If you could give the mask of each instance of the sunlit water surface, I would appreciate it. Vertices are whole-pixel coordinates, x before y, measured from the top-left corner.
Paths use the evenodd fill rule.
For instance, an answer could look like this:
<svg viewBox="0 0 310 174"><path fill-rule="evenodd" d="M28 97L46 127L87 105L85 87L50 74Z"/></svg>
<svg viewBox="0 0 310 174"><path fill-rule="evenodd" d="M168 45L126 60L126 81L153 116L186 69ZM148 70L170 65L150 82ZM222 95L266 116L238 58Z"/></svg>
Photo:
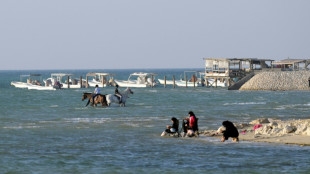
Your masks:
<svg viewBox="0 0 310 174"><path fill-rule="evenodd" d="M184 118L190 110L194 111L199 119L199 130L210 129L217 129L225 119L235 122L244 123L260 118L292 119L309 118L310 114L310 93L297 91L230 91L226 89L202 88L176 88L159 86L155 88L133 89L134 93L128 100L125 107L112 106L108 108L96 107L98 108L85 107L86 101L81 101L82 92L92 92L94 88L50 91L40 91L14 88L9 85L12 80L19 80L19 75L29 73L25 71L0 71L1 82L0 87L1 94L0 125L0 173L187 173L191 172L218 173L310 173L310 148L291 145L246 142L234 143L228 142L220 143L219 139L200 136L199 138L183 138L161 137L161 133L170 122L170 117ZM159 74L160 79L166 74L170 79L174 74L177 78L184 70L150 70ZM115 78L126 79L134 70L109 70L117 74ZM34 71L30 73L43 73L43 78L48 78L50 73L59 71ZM114 88L110 87L102 89L103 94L114 93ZM65 71L81 76L91 71Z"/></svg>

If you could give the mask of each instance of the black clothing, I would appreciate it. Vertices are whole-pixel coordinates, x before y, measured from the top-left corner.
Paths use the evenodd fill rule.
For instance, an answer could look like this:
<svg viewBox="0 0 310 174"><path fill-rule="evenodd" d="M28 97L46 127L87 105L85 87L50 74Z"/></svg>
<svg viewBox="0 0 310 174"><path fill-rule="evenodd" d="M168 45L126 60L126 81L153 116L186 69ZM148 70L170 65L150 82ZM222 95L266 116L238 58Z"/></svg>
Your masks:
<svg viewBox="0 0 310 174"><path fill-rule="evenodd" d="M170 129L169 129L164 130L168 133L174 133L178 132L179 124L179 120L176 119L174 120L172 125ZM169 130L173 128L174 130L175 128L175 132L171 132L171 130Z"/></svg>
<svg viewBox="0 0 310 174"><path fill-rule="evenodd" d="M233 124L232 122L228 121L224 121L222 125L227 129L224 132L223 130L223 135L225 138L225 140L228 140L229 137L236 138L238 138L239 134L238 130L237 129Z"/></svg>

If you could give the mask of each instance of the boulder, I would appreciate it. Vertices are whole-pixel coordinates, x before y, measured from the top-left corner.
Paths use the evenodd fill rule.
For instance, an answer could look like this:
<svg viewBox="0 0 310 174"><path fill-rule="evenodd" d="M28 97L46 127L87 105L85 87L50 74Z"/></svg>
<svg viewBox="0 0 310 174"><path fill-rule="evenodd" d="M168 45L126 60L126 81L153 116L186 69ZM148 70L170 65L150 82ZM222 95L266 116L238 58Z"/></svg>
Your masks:
<svg viewBox="0 0 310 174"><path fill-rule="evenodd" d="M285 126L283 130L283 134L292 133L296 131L296 127L287 125L288 126Z"/></svg>
<svg viewBox="0 0 310 174"><path fill-rule="evenodd" d="M270 133L276 135L282 135L283 129L277 128L273 128Z"/></svg>
<svg viewBox="0 0 310 174"><path fill-rule="evenodd" d="M265 123L269 123L269 120L266 118L262 118L264 119L258 119L251 122L249 124L253 125Z"/></svg>
<svg viewBox="0 0 310 174"><path fill-rule="evenodd" d="M278 125L278 123L276 122L270 122L268 125L273 128L276 128Z"/></svg>
<svg viewBox="0 0 310 174"><path fill-rule="evenodd" d="M310 127L308 127L306 131L306 135L310 136Z"/></svg>
<svg viewBox="0 0 310 174"><path fill-rule="evenodd" d="M307 125L303 124L299 124L298 126L297 124L297 131L296 129L295 134L302 134L300 135L306 134L307 129Z"/></svg>

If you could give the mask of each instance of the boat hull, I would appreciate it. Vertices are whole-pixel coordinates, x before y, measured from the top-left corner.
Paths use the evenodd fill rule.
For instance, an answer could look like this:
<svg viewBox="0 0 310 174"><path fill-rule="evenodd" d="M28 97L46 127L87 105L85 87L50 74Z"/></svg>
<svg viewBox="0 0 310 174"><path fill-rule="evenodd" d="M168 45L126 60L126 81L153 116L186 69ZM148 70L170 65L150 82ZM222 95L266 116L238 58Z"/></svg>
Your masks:
<svg viewBox="0 0 310 174"><path fill-rule="evenodd" d="M14 81L12 83L11 81L11 85L17 88L28 88L29 85L32 85L24 82L20 82Z"/></svg>
<svg viewBox="0 0 310 174"><path fill-rule="evenodd" d="M166 80L166 85L173 85L173 80ZM158 79L159 83L164 85L164 83L165 83L163 79ZM176 80L175 83L175 84L182 81L179 80Z"/></svg>
<svg viewBox="0 0 310 174"><path fill-rule="evenodd" d="M146 83L140 84L139 84L135 81L121 81L115 80L115 81L118 85L120 87L126 87L141 88L150 87L152 86ZM152 85L155 86L155 83Z"/></svg>
<svg viewBox="0 0 310 174"><path fill-rule="evenodd" d="M34 85L30 85L29 84L28 89L33 90L56 90L54 87L50 86L44 86Z"/></svg>
<svg viewBox="0 0 310 174"><path fill-rule="evenodd" d="M195 87L193 86L197 87L202 85L201 84L196 82L195 84L192 82L187 82L187 87ZM182 82L177 82L176 85L180 87L186 87L186 82L184 81L180 81Z"/></svg>

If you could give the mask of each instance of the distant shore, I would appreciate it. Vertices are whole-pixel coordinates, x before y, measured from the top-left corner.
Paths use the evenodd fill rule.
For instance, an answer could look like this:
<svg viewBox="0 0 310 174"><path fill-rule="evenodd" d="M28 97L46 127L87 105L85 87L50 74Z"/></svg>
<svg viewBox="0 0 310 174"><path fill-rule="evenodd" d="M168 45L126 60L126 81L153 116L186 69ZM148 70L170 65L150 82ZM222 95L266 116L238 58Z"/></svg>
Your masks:
<svg viewBox="0 0 310 174"><path fill-rule="evenodd" d="M294 120L287 120L285 121L269 119L259 119L253 121L249 123L235 124L238 129L239 133L239 140L241 141L264 142L269 143L292 144L303 146L310 146L310 119ZM218 137L220 142L222 134L215 130L205 130L201 132L201 135L211 137ZM253 130L256 124L257 129Z"/></svg>

